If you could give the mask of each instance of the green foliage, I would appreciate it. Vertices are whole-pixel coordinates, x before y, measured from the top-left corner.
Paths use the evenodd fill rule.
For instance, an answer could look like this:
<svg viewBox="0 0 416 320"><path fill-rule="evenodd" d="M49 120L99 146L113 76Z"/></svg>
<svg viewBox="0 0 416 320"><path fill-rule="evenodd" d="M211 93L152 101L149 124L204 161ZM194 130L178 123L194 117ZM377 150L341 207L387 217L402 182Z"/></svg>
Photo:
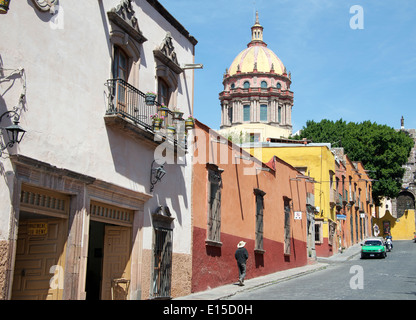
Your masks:
<svg viewBox="0 0 416 320"><path fill-rule="evenodd" d="M382 196L395 198L400 191L403 175L405 171L401 166L406 163L414 143L412 138L404 131L397 131L392 128L385 125L381 125L367 121L360 123L346 122L341 119L335 122L325 119L318 123L314 121L307 121L306 127L303 127L301 134L293 138L298 139L306 138L315 142L320 142L331 143L333 147L343 147L345 152L352 161L361 161L366 170L370 170L369 176L377 181L373 181L373 198L377 205Z"/></svg>
<svg viewBox="0 0 416 320"><path fill-rule="evenodd" d="M228 132L227 139L232 142L236 144L241 144L247 142L251 142L249 134L240 130L238 133L238 131L234 131Z"/></svg>

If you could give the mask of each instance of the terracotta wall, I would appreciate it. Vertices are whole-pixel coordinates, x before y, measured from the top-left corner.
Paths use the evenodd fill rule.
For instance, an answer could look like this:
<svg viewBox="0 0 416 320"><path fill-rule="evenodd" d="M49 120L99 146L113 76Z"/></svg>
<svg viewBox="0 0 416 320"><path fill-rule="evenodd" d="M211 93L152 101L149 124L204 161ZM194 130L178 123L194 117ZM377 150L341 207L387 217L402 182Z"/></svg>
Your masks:
<svg viewBox="0 0 416 320"><path fill-rule="evenodd" d="M295 179L300 173L282 160L275 158L267 165L252 157L246 152L222 138L219 144L215 133L209 133L209 128L197 121L196 130L195 155L199 157L193 168L193 249L192 272L192 292L200 291L236 281L238 277L238 272L234 254L239 240L247 241L246 247L249 253L249 259L247 263L247 279L294 267L301 266L307 264L306 233L307 224L306 215L306 192L312 192L313 186L304 179ZM222 170L221 209L221 246L214 246L206 243L207 236L208 188L208 176L207 163L212 163ZM255 253L256 205L256 198L253 189L259 189L266 193L264 197L264 231L264 253ZM284 197L292 199L292 204L290 222L290 234L291 250L289 255L284 255ZM302 219L294 221L294 211L302 211ZM269 172L253 168L270 168ZM251 160L241 160L240 156ZM205 160L200 156L206 154ZM237 158L241 163L235 163Z"/></svg>

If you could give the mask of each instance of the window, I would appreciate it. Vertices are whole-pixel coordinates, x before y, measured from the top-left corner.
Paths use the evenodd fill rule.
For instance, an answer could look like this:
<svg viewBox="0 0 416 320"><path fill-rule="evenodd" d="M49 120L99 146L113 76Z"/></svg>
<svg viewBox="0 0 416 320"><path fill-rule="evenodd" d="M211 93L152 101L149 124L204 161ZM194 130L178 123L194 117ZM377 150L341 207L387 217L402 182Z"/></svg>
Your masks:
<svg viewBox="0 0 416 320"><path fill-rule="evenodd" d="M291 213L290 202L291 200L285 197L284 202L284 254L289 255L291 251L291 247L290 242L291 241L290 234L290 225Z"/></svg>
<svg viewBox="0 0 416 320"><path fill-rule="evenodd" d="M245 81L243 85L245 89L251 88L250 87L250 85L249 81Z"/></svg>
<svg viewBox="0 0 416 320"><path fill-rule="evenodd" d="M154 238L153 261L153 272L152 293L153 297L170 297L171 289L172 253L172 230L158 227L154 229Z"/></svg>
<svg viewBox="0 0 416 320"><path fill-rule="evenodd" d="M278 122L281 123L282 108L280 105L278 108Z"/></svg>
<svg viewBox="0 0 416 320"><path fill-rule="evenodd" d="M158 77L158 102L166 106L169 106L169 101L170 97L169 86L165 80L162 79L164 78Z"/></svg>
<svg viewBox="0 0 416 320"><path fill-rule="evenodd" d="M250 105L244 105L243 108L243 121L250 121Z"/></svg>
<svg viewBox="0 0 416 320"><path fill-rule="evenodd" d="M228 110L228 115L229 123L232 124L233 122L233 107L229 107Z"/></svg>
<svg viewBox="0 0 416 320"><path fill-rule="evenodd" d="M267 116L267 112L268 110L267 105L263 104L261 105L260 106L260 121L262 121L267 122L268 118Z"/></svg>
<svg viewBox="0 0 416 320"><path fill-rule="evenodd" d="M322 231L322 225L323 227L322 221L316 221L315 224L315 243L321 243L323 242Z"/></svg>
<svg viewBox="0 0 416 320"><path fill-rule="evenodd" d="M126 81L128 80L128 58L126 54L125 54L123 50L116 46L115 45L114 52L113 77L116 79L120 79Z"/></svg>
<svg viewBox="0 0 416 320"><path fill-rule="evenodd" d="M122 49L115 45L114 50L113 73L113 79L121 79L117 80L114 94L116 95L117 103L117 109L120 111L126 112L127 106L128 96L127 98L128 92L127 84L128 76L128 58Z"/></svg>
<svg viewBox="0 0 416 320"><path fill-rule="evenodd" d="M264 197L265 193L262 190L256 189L254 191L256 198L256 221L255 242L255 250L258 252L264 252L263 247L263 217L264 201Z"/></svg>
<svg viewBox="0 0 416 320"><path fill-rule="evenodd" d="M267 82L266 81L262 81L261 84L261 88L267 88Z"/></svg>
<svg viewBox="0 0 416 320"><path fill-rule="evenodd" d="M281 84L279 81L276 85L277 90L278 89L281 89Z"/></svg>
<svg viewBox="0 0 416 320"><path fill-rule="evenodd" d="M235 89L235 84L233 84L235 83L231 84L231 89Z"/></svg>
<svg viewBox="0 0 416 320"><path fill-rule="evenodd" d="M250 133L249 139L250 137L250 142L260 142L260 134L258 133Z"/></svg>
<svg viewBox="0 0 416 320"><path fill-rule="evenodd" d="M207 240L212 244L217 244L221 245L220 239L221 229L221 192L222 184L221 175L222 171L215 165L209 165L208 172L208 212Z"/></svg>

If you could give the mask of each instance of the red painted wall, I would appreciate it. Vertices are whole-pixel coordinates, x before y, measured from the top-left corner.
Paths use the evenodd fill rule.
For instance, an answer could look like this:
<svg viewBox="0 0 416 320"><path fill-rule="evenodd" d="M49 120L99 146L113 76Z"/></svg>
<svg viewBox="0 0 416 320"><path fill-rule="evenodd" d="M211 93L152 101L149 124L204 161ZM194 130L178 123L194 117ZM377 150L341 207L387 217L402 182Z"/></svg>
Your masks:
<svg viewBox="0 0 416 320"><path fill-rule="evenodd" d="M319 257L329 257L333 255L333 246L330 246L328 242L328 238L323 238L323 242L321 243L315 243L315 245L316 255Z"/></svg>
<svg viewBox="0 0 416 320"><path fill-rule="evenodd" d="M247 274L246 279L254 278L287 269L302 266L307 264L306 242L300 241L293 239L291 245L291 255L286 257L283 253L283 244L275 241L264 239L264 249L267 253L261 254L254 253L254 240L248 239L243 239L239 237L225 234L221 234L221 239L223 243L222 247L205 246L206 230L199 228L193 228L193 267L192 292L197 292L223 285L237 282L238 276L237 264L234 255L237 248L237 243L242 240L247 241L246 248L249 253L249 258L247 261Z"/></svg>

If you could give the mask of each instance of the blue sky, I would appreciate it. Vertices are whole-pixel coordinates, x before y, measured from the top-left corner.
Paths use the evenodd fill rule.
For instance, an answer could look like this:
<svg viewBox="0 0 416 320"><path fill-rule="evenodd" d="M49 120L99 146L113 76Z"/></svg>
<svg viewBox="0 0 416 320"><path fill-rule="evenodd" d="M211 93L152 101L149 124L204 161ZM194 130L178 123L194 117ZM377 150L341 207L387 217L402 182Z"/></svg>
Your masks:
<svg viewBox="0 0 416 320"><path fill-rule="evenodd" d="M195 54L195 62L204 64L204 68L195 72L194 116L215 130L220 127L220 106L218 95L223 90L222 79L225 70L251 39L251 28L255 20L255 10L259 12L260 23L264 28L264 40L277 55L292 74L292 90L294 94L294 105L292 113L292 123L294 132L305 126L307 120L320 121L324 119L358 122L369 121L400 129L400 118L404 115L406 128L416 128L416 6L414 0L355 0L248 0L207 1L197 0L158 0L198 41ZM357 12L349 13L352 5L359 5L363 10L363 29L351 29L350 22Z"/></svg>

